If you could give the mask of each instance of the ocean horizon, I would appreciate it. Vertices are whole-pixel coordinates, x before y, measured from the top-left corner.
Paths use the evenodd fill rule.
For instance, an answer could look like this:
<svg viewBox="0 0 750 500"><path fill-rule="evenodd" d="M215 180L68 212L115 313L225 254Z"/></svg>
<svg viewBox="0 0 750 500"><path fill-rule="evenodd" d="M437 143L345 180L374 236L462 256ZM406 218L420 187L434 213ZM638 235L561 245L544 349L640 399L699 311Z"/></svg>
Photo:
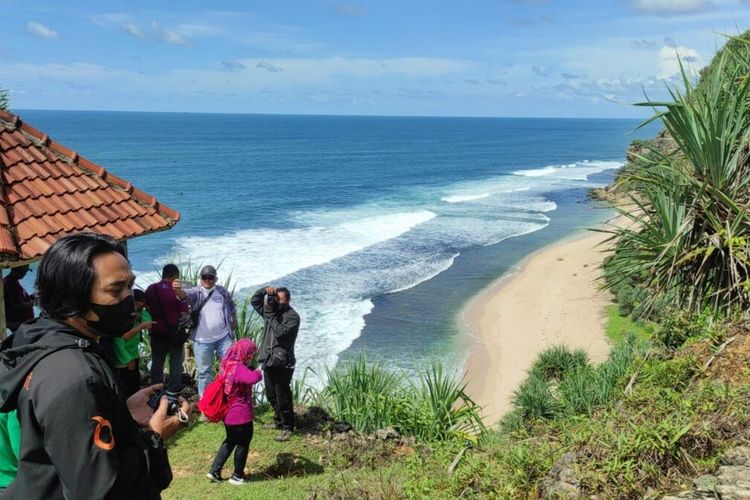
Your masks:
<svg viewBox="0 0 750 500"><path fill-rule="evenodd" d="M609 183L625 159L626 146L634 139L654 136L654 126L635 131L641 120L625 119L413 117L18 110L20 118L182 213L182 219L173 230L137 238L129 243L129 255L141 287L156 279L156 270L173 258L198 264L219 264L222 277L231 275L240 300L267 283L289 286L302 321L298 344L299 366L320 370L365 352L369 358L409 370L436 359L459 367L462 339L455 315L467 301L533 251L586 227L593 227L612 213L587 199L589 189Z"/></svg>

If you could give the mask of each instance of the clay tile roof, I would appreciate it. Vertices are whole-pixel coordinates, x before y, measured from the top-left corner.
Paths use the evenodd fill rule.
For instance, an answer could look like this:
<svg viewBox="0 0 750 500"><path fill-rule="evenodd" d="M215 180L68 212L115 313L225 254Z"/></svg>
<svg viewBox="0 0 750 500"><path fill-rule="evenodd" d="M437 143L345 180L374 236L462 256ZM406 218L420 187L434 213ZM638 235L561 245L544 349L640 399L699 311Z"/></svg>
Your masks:
<svg viewBox="0 0 750 500"><path fill-rule="evenodd" d="M20 117L0 110L0 265L5 266L38 259L54 241L65 235L86 231L108 235L118 239L125 239L171 228L179 221L180 214L134 186L130 182L107 171L101 166L81 156L76 152L50 139L47 135L23 122Z"/></svg>

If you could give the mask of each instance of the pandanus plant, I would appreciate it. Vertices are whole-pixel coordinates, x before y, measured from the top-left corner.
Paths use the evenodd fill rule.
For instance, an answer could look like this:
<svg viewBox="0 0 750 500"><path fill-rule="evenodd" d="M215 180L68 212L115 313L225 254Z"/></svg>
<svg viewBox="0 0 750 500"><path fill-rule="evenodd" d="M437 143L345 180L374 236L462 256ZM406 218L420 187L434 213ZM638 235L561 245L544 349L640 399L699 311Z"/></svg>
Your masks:
<svg viewBox="0 0 750 500"><path fill-rule="evenodd" d="M677 145L674 152L653 151L650 155L638 157L643 166L629 175L631 201L636 208L620 209L621 214L634 222L610 230L616 243L608 267L610 288L626 280L640 283L652 292L647 302L651 304L666 297L674 306L694 311L710 311L715 315L721 315L736 307L746 308L750 300L750 193L748 189L750 181L750 79L747 65L740 63L736 55L724 51L719 57L714 70L705 74L697 87L681 64L683 90L669 88L672 101L648 101L638 105L652 107L656 114L644 124L660 120Z"/></svg>

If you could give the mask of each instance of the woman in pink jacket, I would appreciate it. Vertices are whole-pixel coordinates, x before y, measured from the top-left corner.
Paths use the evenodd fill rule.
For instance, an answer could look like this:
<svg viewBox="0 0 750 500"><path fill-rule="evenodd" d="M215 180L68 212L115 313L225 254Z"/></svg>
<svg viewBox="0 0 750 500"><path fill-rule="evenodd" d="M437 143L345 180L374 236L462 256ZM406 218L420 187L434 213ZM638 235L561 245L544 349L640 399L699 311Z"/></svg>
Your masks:
<svg viewBox="0 0 750 500"><path fill-rule="evenodd" d="M249 339L241 339L230 347L221 362L220 375L225 377L224 390L227 397L228 409L224 422L226 433L226 438L220 447L207 478L213 482L222 481L221 470L230 455L234 449L234 473L229 480L230 484L239 485L246 484L248 480L243 473L247 460L249 445L253 435L253 391L252 386L262 379L261 371L248 368L247 364L251 361L257 351L255 343Z"/></svg>

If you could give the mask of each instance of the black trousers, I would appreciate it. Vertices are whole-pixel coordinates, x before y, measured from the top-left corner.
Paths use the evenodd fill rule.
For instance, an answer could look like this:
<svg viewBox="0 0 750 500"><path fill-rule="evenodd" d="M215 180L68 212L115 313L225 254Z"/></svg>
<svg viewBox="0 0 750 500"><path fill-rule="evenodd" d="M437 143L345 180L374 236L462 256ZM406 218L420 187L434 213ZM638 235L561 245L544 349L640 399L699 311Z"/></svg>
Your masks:
<svg viewBox="0 0 750 500"><path fill-rule="evenodd" d="M264 371L264 379L266 398L273 408L275 413L274 422L278 427L292 431L294 428L294 416L291 383L294 369L284 368L266 368Z"/></svg>
<svg viewBox="0 0 750 500"><path fill-rule="evenodd" d="M211 467L211 472L219 474L232 451L234 450L234 475L243 477L249 449L249 445L253 436L253 421L239 425L229 425L225 424L226 437L220 447Z"/></svg>
<svg viewBox="0 0 750 500"><path fill-rule="evenodd" d="M138 363L138 359L136 359L136 365L135 369L131 370L126 366L117 369L120 387L125 399L128 398L140 389L141 380L140 377L140 372Z"/></svg>
<svg viewBox="0 0 750 500"><path fill-rule="evenodd" d="M150 384L156 384L164 382L164 367L167 355L169 356L170 377L167 383L165 383L165 390L172 392L179 392L182 388L183 359L184 357L183 343L177 344L161 338L155 338L151 335L152 361L150 373Z"/></svg>

